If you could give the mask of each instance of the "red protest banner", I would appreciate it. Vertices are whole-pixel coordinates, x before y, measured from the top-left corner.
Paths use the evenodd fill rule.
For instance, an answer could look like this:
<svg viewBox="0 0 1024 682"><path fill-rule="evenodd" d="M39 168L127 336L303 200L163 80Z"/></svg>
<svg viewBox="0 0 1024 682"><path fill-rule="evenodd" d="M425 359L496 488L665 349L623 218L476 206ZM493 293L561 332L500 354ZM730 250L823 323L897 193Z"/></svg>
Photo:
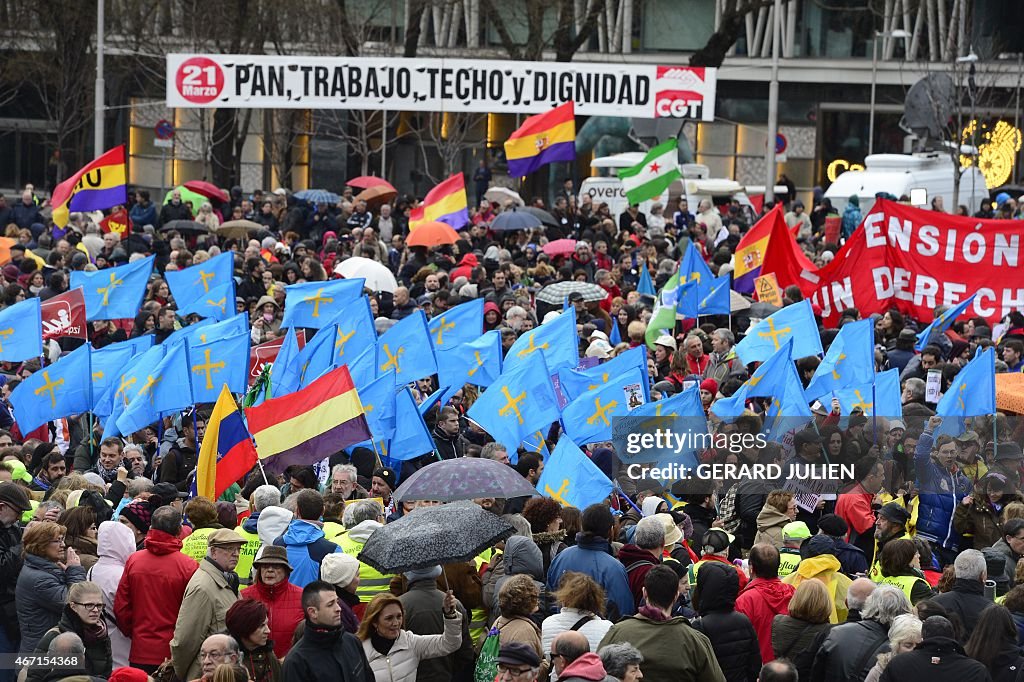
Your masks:
<svg viewBox="0 0 1024 682"><path fill-rule="evenodd" d="M79 287L41 302L42 340L47 340L55 338L87 338L85 301L82 288Z"/></svg>
<svg viewBox="0 0 1024 682"><path fill-rule="evenodd" d="M248 378L248 383L251 387L256 381L265 364L274 362L279 352L285 337L283 336L279 338L250 348L250 362ZM303 348L305 344L305 330L299 328L296 332L299 349Z"/></svg>
<svg viewBox="0 0 1024 682"><path fill-rule="evenodd" d="M826 325L835 327L842 309L855 308L864 316L894 308L919 320L931 322L937 305L953 305L976 293L976 297L964 315L982 317L992 323L1014 310L1024 308L1024 270L1020 270L1022 223L1012 220L991 220L955 216L906 206L892 201L878 200L849 241L840 250L833 261L813 274L804 273L794 278L785 278L777 272L780 286L795 284L822 309Z"/></svg>

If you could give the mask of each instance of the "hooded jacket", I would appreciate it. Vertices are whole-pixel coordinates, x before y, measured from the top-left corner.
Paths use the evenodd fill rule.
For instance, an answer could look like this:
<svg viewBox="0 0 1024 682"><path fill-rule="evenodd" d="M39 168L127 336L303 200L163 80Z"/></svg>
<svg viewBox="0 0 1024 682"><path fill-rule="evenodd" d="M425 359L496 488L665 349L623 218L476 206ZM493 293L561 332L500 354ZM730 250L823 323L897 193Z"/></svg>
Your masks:
<svg viewBox="0 0 1024 682"><path fill-rule="evenodd" d="M386 576L367 564L360 562L359 571L359 585L356 592L362 603L367 604L379 593L389 591L390 577ZM373 519L361 522L352 528L345 534L337 537L335 541L345 553L355 557L361 550L368 538L378 529L384 525Z"/></svg>
<svg viewBox="0 0 1024 682"><path fill-rule="evenodd" d="M762 662L767 663L774 659L772 648L772 623L775 616L781 614L788 614L788 605L795 591L794 587L783 582L777 577L769 579L756 577L742 590L736 599L735 609L747 616L755 630L761 651Z"/></svg>
<svg viewBox="0 0 1024 682"><path fill-rule="evenodd" d="M845 622L848 611L846 604L846 596L848 588L852 582L849 577L840 572L841 565L838 559L830 554L823 554L818 556L810 557L803 559L792 574L782 579L784 583L791 584L796 589L803 581L816 578L824 584L829 591L830 598L832 602L832 611L830 615L830 622L834 624Z"/></svg>
<svg viewBox="0 0 1024 682"><path fill-rule="evenodd" d="M647 573L655 566L661 563L660 558L655 557L649 550L641 548L634 544L625 544L620 548L617 557L626 569L630 590L633 596L634 603L639 604L642 599L642 590Z"/></svg>
<svg viewBox="0 0 1024 682"><path fill-rule="evenodd" d="M293 518L292 512L282 507L272 506L261 511L257 522L257 532L261 545L270 545L286 531Z"/></svg>
<svg viewBox="0 0 1024 682"><path fill-rule="evenodd" d="M582 655L564 668L562 672L558 677L558 682L615 682L616 678L608 675L598 654L587 652Z"/></svg>
<svg viewBox="0 0 1024 682"><path fill-rule="evenodd" d="M98 547L99 559L87 574L87 579L97 584L102 592L104 601L104 614L109 635L114 669L128 665L131 640L118 628L114 615L114 604L118 587L128 559L135 550L134 533L123 524L107 520L100 525L98 533Z"/></svg>
<svg viewBox="0 0 1024 682"><path fill-rule="evenodd" d="M150 529L146 537L145 548L130 555L125 564L123 575L117 589L114 606L114 612L119 626L124 634L131 639L130 661L147 665L159 665L170 656L170 644L186 588L192 576L198 569L198 563L180 551L183 544L179 539L159 530Z"/></svg>
<svg viewBox="0 0 1024 682"><path fill-rule="evenodd" d="M70 584L85 581L85 569L81 566L68 566L66 570L49 560L33 554L27 554L16 584L16 601L18 617L22 636L20 648L21 653L32 653L43 634L59 622L66 602Z"/></svg>
<svg viewBox="0 0 1024 682"><path fill-rule="evenodd" d="M730 682L756 682L761 665L761 657L758 639L748 616L735 610L735 603L739 590L739 576L733 568L725 564L709 563L698 572L696 589L693 596L693 603L699 615L693 622L694 627L705 634L711 643L726 680Z"/></svg>
<svg viewBox="0 0 1024 682"><path fill-rule="evenodd" d="M312 582L320 579L320 564L326 555L342 551L338 545L326 539L322 528L311 522L300 519L294 519L282 536L274 540L274 545L285 547L292 570L289 576L289 582L301 588Z"/></svg>
<svg viewBox="0 0 1024 682"><path fill-rule="evenodd" d="M778 549L783 546L782 528L792 520L774 507L766 504L759 513L756 520L758 531L754 538L754 543L765 543L773 545Z"/></svg>
<svg viewBox="0 0 1024 682"><path fill-rule="evenodd" d="M267 607L270 638L273 642L275 655L282 659L291 647L292 637L297 626L304 618L304 612L301 603L302 589L286 580L269 587L257 578L253 585L241 591L241 597L254 599L261 602Z"/></svg>
<svg viewBox="0 0 1024 682"><path fill-rule="evenodd" d="M449 277L450 281L454 282L459 277L466 277L469 281L472 276L472 270L480 265L475 253L468 253L460 260L458 266L451 271Z"/></svg>
<svg viewBox="0 0 1024 682"><path fill-rule="evenodd" d="M542 596L545 591L543 565L543 559L540 549L532 539L522 536L513 536L506 540L503 556L504 575L498 578L494 586L492 597L489 606L491 614L499 614L498 596L504 583L514 575L523 574L530 575Z"/></svg>
<svg viewBox="0 0 1024 682"><path fill-rule="evenodd" d="M547 577L548 590L556 589L563 574L567 571L577 571L591 576L605 591L610 619L614 620L619 617L633 614L636 610L625 569L623 565L612 556L609 542L603 538L599 538L581 532L577 537L577 544L559 553L551 564Z"/></svg>

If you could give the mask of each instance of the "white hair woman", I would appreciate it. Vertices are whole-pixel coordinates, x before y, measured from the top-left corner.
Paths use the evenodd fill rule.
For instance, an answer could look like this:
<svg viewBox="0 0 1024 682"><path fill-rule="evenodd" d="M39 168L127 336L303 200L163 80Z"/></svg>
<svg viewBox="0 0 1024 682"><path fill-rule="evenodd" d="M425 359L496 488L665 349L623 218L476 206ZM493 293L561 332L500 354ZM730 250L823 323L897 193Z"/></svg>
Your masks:
<svg viewBox="0 0 1024 682"><path fill-rule="evenodd" d="M864 682L878 682L883 671L893 657L899 654L913 650L922 640L922 622L913 614L904 614L896 617L891 624L888 634L889 644L889 651L879 654L875 666L871 669L866 677Z"/></svg>

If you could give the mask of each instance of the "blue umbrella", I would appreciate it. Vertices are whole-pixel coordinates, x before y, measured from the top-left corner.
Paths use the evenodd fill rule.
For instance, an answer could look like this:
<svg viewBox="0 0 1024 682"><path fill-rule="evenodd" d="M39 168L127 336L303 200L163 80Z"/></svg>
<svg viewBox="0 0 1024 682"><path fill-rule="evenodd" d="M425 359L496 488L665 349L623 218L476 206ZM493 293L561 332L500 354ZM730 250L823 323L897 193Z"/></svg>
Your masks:
<svg viewBox="0 0 1024 682"><path fill-rule="evenodd" d="M325 203L331 205L337 204L340 200L340 196L322 189L309 189L298 192L294 195L296 198L313 204Z"/></svg>
<svg viewBox="0 0 1024 682"><path fill-rule="evenodd" d="M542 227L542 223L540 219L530 213L522 212L513 209L500 213L491 223L491 228L498 231L507 230L517 230L537 228Z"/></svg>

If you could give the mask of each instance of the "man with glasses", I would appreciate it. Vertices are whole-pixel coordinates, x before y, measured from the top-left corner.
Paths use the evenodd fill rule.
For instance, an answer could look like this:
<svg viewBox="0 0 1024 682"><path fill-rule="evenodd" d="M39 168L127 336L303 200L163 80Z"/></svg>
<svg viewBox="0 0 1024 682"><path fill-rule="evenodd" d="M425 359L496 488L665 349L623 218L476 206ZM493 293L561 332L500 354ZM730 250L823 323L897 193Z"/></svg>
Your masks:
<svg viewBox="0 0 1024 682"><path fill-rule="evenodd" d="M214 634L204 640L200 649L199 657L202 676L212 676L217 666L224 663L234 664L238 662L239 654L239 646L236 640L228 634Z"/></svg>
<svg viewBox="0 0 1024 682"><path fill-rule="evenodd" d="M129 469L129 476L132 478L141 477L146 474L146 461L144 452L141 445L133 444L124 446L123 452L123 465Z"/></svg>
<svg viewBox="0 0 1024 682"><path fill-rule="evenodd" d="M193 680L199 677L201 662L199 655L203 642L211 635L224 630L226 612L238 599L239 577L234 571L239 559L241 548L247 541L232 529L220 529L209 536L207 554L187 585L171 642L171 653L176 673L182 680Z"/></svg>
<svg viewBox="0 0 1024 682"><path fill-rule="evenodd" d="M540 660L534 648L528 645L520 643L510 643L500 647L497 663L497 673L496 682L535 682L540 669Z"/></svg>
<svg viewBox="0 0 1024 682"><path fill-rule="evenodd" d="M350 464L337 464L332 469L331 488L330 492L340 495L346 502L351 500L364 499L367 497L366 490L358 484L358 472L356 467Z"/></svg>

